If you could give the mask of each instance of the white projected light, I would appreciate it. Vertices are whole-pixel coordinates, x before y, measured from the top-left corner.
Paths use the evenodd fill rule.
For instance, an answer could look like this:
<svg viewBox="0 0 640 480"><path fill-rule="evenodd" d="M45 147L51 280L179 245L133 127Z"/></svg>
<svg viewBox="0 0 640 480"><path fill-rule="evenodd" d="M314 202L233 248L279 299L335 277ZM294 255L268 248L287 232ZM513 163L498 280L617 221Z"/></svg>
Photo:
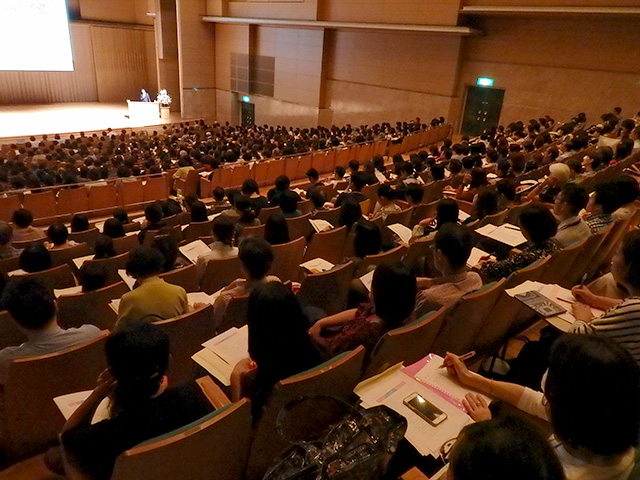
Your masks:
<svg viewBox="0 0 640 480"><path fill-rule="evenodd" d="M3 40L0 44L0 70L23 71L74 71L73 61L67 12L65 0L0 0L0 17L2 21Z"/></svg>

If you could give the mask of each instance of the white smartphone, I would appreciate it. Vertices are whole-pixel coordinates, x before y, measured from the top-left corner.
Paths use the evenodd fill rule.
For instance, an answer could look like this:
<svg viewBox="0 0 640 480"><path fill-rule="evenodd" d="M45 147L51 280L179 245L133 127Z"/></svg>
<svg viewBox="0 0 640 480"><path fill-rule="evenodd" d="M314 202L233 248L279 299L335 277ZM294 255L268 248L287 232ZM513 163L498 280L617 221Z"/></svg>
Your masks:
<svg viewBox="0 0 640 480"><path fill-rule="evenodd" d="M447 419L447 414L417 393L413 393L408 397L404 399L403 403L406 405L421 417L433 426L437 426Z"/></svg>

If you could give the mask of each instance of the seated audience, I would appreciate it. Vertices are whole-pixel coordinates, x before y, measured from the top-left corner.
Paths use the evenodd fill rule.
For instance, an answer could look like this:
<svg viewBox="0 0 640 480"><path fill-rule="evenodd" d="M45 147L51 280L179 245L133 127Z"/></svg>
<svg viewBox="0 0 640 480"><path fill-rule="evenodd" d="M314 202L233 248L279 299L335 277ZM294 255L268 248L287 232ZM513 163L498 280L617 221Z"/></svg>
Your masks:
<svg viewBox="0 0 640 480"><path fill-rule="evenodd" d="M498 203L499 199L498 195L494 190L487 188L480 188L473 200L471 215L461 223L468 225L476 221L481 220L488 216L498 213Z"/></svg>
<svg viewBox="0 0 640 480"><path fill-rule="evenodd" d="M401 262L381 263L374 272L371 291L372 303L363 303L356 309L351 309L319 320L310 328L309 333L314 341L323 352L327 359L345 351L350 350L362 344L371 352L373 348L381 336L388 331L398 327L412 318L416 300L416 277L412 273L409 267Z"/></svg>
<svg viewBox="0 0 640 480"><path fill-rule="evenodd" d="M29 210L21 208L13 212L12 217L12 222L14 226L13 238L12 242L18 242L39 241L45 239L46 235L42 230L32 226L33 216Z"/></svg>
<svg viewBox="0 0 640 480"><path fill-rule="evenodd" d="M611 263L611 272L615 281L623 286L625 290L629 293L627 298L621 302L616 298L611 298L595 295L588 287L577 286L572 289L574 296L581 302L573 305L573 313L577 320L573 327L572 332L594 334L612 339L627 349L636 361L640 364L640 344L637 339L640 334L640 231L631 231L624 236L621 245L614 256ZM589 306L607 311L603 315L594 318Z"/></svg>
<svg viewBox="0 0 640 480"><path fill-rule="evenodd" d="M354 224L363 219L363 215L361 206L355 198L347 198L342 204L340 208L338 223L338 227L347 226L347 230L350 232Z"/></svg>
<svg viewBox="0 0 640 480"><path fill-rule="evenodd" d="M66 423L62 431L62 442L74 468L99 480L110 478L116 458L120 454L146 440L166 433L193 422L210 413L214 409L195 382L176 386L169 386L167 374L170 357L169 338L159 327L151 324L131 324L115 331L108 337L105 347L108 368L102 373L93 392L78 408ZM108 399L108 417L92 425L92 418L103 399Z"/></svg>
<svg viewBox="0 0 640 480"><path fill-rule="evenodd" d="M197 200L192 203L190 211L191 217L191 222L201 223L208 221L207 209L204 203L198 200Z"/></svg>
<svg viewBox="0 0 640 480"><path fill-rule="evenodd" d="M614 222L612 215L621 205L617 195L617 191L612 183L600 183L595 186L594 192L589 199L586 208L587 214L585 220L590 229L592 234L596 234L607 228L608 225Z"/></svg>
<svg viewBox="0 0 640 480"><path fill-rule="evenodd" d="M253 206L253 204L248 197L241 195L236 200L236 210L241 213L235 226L237 235L241 232L244 227L250 227L259 226L261 223Z"/></svg>
<svg viewBox="0 0 640 480"><path fill-rule="evenodd" d="M98 235L94 244L94 259L104 259L113 257L117 255L117 253L114 248L113 239L109 236L100 234Z"/></svg>
<svg viewBox="0 0 640 480"><path fill-rule="evenodd" d="M235 257L238 253L238 248L233 245L233 241L235 232L235 226L231 219L223 215L214 218L212 231L215 241L209 245L211 251L203 255L199 256L196 262L196 268L199 282L205 274L207 263L211 260L215 260Z"/></svg>
<svg viewBox="0 0 640 480"><path fill-rule="evenodd" d="M138 234L139 242L142 244L148 231L157 231L168 225L164 220L162 204L161 202L156 202L146 206L144 210L146 222Z"/></svg>
<svg viewBox="0 0 640 480"><path fill-rule="evenodd" d="M267 275L273 262L274 256L272 247L266 240L259 238L251 237L242 241L239 248L238 256L242 264L242 269L246 277L242 279L237 279L221 290L214 303L213 322L214 328L218 328L224 318L229 303L233 298L245 296L249 295L256 286L263 283L273 281L280 282L278 277Z"/></svg>
<svg viewBox="0 0 640 480"><path fill-rule="evenodd" d="M115 210L112 217L118 220L123 224L121 225L127 225L131 223L128 217L127 211L124 209L120 208Z"/></svg>
<svg viewBox="0 0 640 480"><path fill-rule="evenodd" d="M61 249L68 248L78 245L78 243L68 239L69 232L67 228L64 224L59 222L55 222L50 225L47 231L48 242L45 242L45 245L51 250L57 250Z"/></svg>
<svg viewBox="0 0 640 480"><path fill-rule="evenodd" d="M553 238L561 247L566 247L591 236L591 229L579 216L580 211L585 208L588 202L589 198L587 191L580 184L570 183L566 183L556 197L553 211L560 223L558 224L557 233Z"/></svg>
<svg viewBox="0 0 640 480"><path fill-rule="evenodd" d="M150 247L140 246L131 251L126 266L126 273L136 280L133 290L123 295L120 300L116 327L120 327L128 323L140 321L154 321L172 318L186 313L188 309L188 304L186 292L182 287L169 284L162 279L158 275L162 273L165 260L159 251Z"/></svg>
<svg viewBox="0 0 640 480"><path fill-rule="evenodd" d="M440 228L446 224L451 223L458 224L459 212L459 208L456 200L444 198L446 199L441 199L436 208L436 218L428 217L420 221L414 228L412 232L412 238L416 239L426 235L428 241L429 240L433 239Z"/></svg>
<svg viewBox="0 0 640 480"><path fill-rule="evenodd" d="M378 226L372 222L362 219L355 224L353 228L353 250L354 256L345 259L344 261L353 261L355 266L354 278L357 278L367 273L367 271L363 271L364 265L363 261L367 256L380 254L382 251L382 235Z"/></svg>
<svg viewBox="0 0 640 480"><path fill-rule="evenodd" d="M265 225L264 238L271 246L287 243L291 241L289 233L288 225L284 216L282 213L272 213L269 217Z"/></svg>
<svg viewBox="0 0 640 480"><path fill-rule="evenodd" d="M557 232L557 223L555 218L546 206L538 203L524 208L519 217L519 223L522 234L528 241L520 252L511 255L507 259L495 262L484 262L481 268L481 273L487 280L492 281L507 277L514 272L529 265L539 259L555 253L559 250L553 238Z"/></svg>
<svg viewBox="0 0 640 480"><path fill-rule="evenodd" d="M418 278L417 283L419 290L416 301L416 313L418 317L444 306L449 307L459 300L463 295L478 289L482 286L482 279L478 273L467 271L466 265L473 246L473 239L469 230L465 227L449 222L441 227L435 235L434 264L436 269L440 272L441 276L434 278Z"/></svg>
<svg viewBox="0 0 640 480"><path fill-rule="evenodd" d="M629 175L621 175L612 181L614 187L617 191L617 195L618 201L621 206L615 211L612 214L614 221L626 219L630 217L635 213L637 208L634 202L640 197L640 188L636 179Z"/></svg>
<svg viewBox="0 0 640 480"><path fill-rule="evenodd" d="M164 273L169 272L175 269L184 267L190 265L190 262L180 257L179 246L177 239L172 234L165 234L161 235L157 235L153 240L151 247L159 251L162 255L164 259L163 270Z"/></svg>
<svg viewBox="0 0 640 480"><path fill-rule="evenodd" d="M319 179L319 175L318 171L314 168L310 168L306 173L308 179L311 184L306 191L306 197L309 198L313 192L318 190L321 186L325 185Z"/></svg>
<svg viewBox="0 0 640 480"><path fill-rule="evenodd" d="M378 187L377 192L377 201L372 215L372 219L380 217L385 221L387 217L390 213L396 213L402 211L401 207L394 203L394 192L389 184L383 184Z"/></svg>
<svg viewBox="0 0 640 480"><path fill-rule="evenodd" d="M20 269L28 273L34 273L43 271L52 268L52 261L50 253L44 245L40 243L31 243L24 248L20 255L19 261Z"/></svg>
<svg viewBox="0 0 640 480"><path fill-rule="evenodd" d="M65 330L59 327L56 318L56 301L52 291L39 280L17 277L10 280L3 293L1 301L2 309L6 309L20 330L27 336L28 340L19 346L6 347L0 351L0 383L5 384L8 377L8 367L12 360L20 358L43 355L63 350L72 346L84 343L98 337L101 332L96 326L87 324L77 328L72 328Z"/></svg>
<svg viewBox="0 0 640 480"><path fill-rule="evenodd" d="M13 228L9 223L5 222L0 222L0 259L6 259L15 257L19 256L22 250L21 249L17 249L11 245L13 237Z"/></svg>
<svg viewBox="0 0 640 480"><path fill-rule="evenodd" d="M254 179L248 179L243 182L241 189L242 194L249 198L253 207L253 209L258 215L262 208L269 207L269 202L266 197L260 195L259 185Z"/></svg>
<svg viewBox="0 0 640 480"><path fill-rule="evenodd" d="M357 203L361 203L369 198L360 191L366 186L366 178L362 172L356 172L351 178L350 191L341 193L337 198L334 203L334 207L341 207L344 202L348 199L354 199Z"/></svg>
<svg viewBox="0 0 640 480"><path fill-rule="evenodd" d="M248 314L249 342L248 350L250 357L238 362L231 375L231 397L234 402L245 396L250 398L255 420L266 401L274 385L281 380L316 366L322 361L320 355L314 347L306 330L306 322L298 300L288 287L278 282L265 282L255 287L249 296Z"/></svg>
<svg viewBox="0 0 640 480"><path fill-rule="evenodd" d="M308 197L312 203L312 208L311 212L312 216L317 212L325 209L325 205L327 201L326 195L322 190L318 188L311 192Z"/></svg>
<svg viewBox="0 0 640 480"><path fill-rule="evenodd" d="M212 192L212 195L214 199L212 206L215 207L228 207L232 205L226 200L226 193L223 187L215 187Z"/></svg>
<svg viewBox="0 0 640 480"><path fill-rule="evenodd" d="M557 340L551 351L548 368L542 383L542 393L520 385L493 380L470 371L456 355L448 353L445 361L449 363L447 370L463 385L508 403L526 412L550 422L553 432L550 442L559 457L567 480L600 479L626 480L635 464L635 453L640 431L640 369L629 353L616 343L599 337L582 335L565 335ZM490 417L490 413L479 397L474 394L468 394L463 404L475 420L484 420ZM593 409L595 405L606 405L594 416Z"/></svg>
<svg viewBox="0 0 640 480"><path fill-rule="evenodd" d="M280 205L280 201L283 194L290 191L290 180L286 175L282 175L277 177L275 183L275 187L267 192L267 197L271 206L274 207ZM292 192L296 198L296 201L301 201L300 196L296 192Z"/></svg>
<svg viewBox="0 0 640 480"><path fill-rule="evenodd" d="M546 203L553 203L562 186L571 178L571 173L569 167L563 163L555 163L550 166L549 175L526 195L523 201L538 201Z"/></svg>
<svg viewBox="0 0 640 480"><path fill-rule="evenodd" d="M106 286L107 274L106 269L101 265L97 264L94 262L85 262L79 270L79 282L82 287L82 292L84 293L100 289Z"/></svg>
<svg viewBox="0 0 640 480"><path fill-rule="evenodd" d="M476 480L481 479L504 480L565 480L562 466L552 446L533 426L514 417L502 417L468 425L461 431L449 457L448 480Z"/></svg>
<svg viewBox="0 0 640 480"><path fill-rule="evenodd" d="M470 173L468 180L464 184L459 186L457 190L456 197L457 199L471 202L478 193L480 188L488 185L487 177L486 174L482 168L473 168Z"/></svg>
<svg viewBox="0 0 640 480"><path fill-rule="evenodd" d="M110 218L105 221L103 228L103 234L112 238L120 238L125 236L125 231L123 223L119 219L115 218Z"/></svg>
<svg viewBox="0 0 640 480"><path fill-rule="evenodd" d="M422 203L424 196L424 188L422 185L414 184L415 185L410 185L406 188L405 193L406 200L410 206L416 206Z"/></svg>
<svg viewBox="0 0 640 480"><path fill-rule="evenodd" d="M506 209L511 208L515 205L516 195L518 183L515 179L509 177L501 180L496 184L496 189L498 196L498 211L502 211Z"/></svg>
<svg viewBox="0 0 640 480"><path fill-rule="evenodd" d="M289 190L284 192L280 195L279 204L282 214L286 218L295 218L301 216L302 212L298 208L298 202L299 196L294 192Z"/></svg>
<svg viewBox="0 0 640 480"><path fill-rule="evenodd" d="M74 214L71 220L71 233L83 232L89 230L89 221L87 215L78 214Z"/></svg>

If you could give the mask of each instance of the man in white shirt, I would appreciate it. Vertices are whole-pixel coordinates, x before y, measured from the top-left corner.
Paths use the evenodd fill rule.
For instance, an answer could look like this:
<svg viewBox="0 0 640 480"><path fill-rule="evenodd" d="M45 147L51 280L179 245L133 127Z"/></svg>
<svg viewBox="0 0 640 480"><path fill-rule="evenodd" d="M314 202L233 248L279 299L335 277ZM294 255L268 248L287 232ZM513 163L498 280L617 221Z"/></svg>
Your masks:
<svg viewBox="0 0 640 480"><path fill-rule="evenodd" d="M9 365L13 360L26 357L37 356L55 352L87 342L100 336L102 331L94 325L84 325L78 328L62 329L58 324L56 318L56 302L52 291L38 280L25 278L16 278L9 283L2 297L2 304L8 311L20 330L27 336L28 340L19 346L6 347L0 351L0 384L4 385L7 381Z"/></svg>
<svg viewBox="0 0 640 480"><path fill-rule="evenodd" d="M562 247L567 247L591 235L591 231L589 227L578 215L581 210L586 207L589 198L586 190L580 185L573 183L567 183L557 195L554 204L554 213L559 221L557 233L553 239Z"/></svg>

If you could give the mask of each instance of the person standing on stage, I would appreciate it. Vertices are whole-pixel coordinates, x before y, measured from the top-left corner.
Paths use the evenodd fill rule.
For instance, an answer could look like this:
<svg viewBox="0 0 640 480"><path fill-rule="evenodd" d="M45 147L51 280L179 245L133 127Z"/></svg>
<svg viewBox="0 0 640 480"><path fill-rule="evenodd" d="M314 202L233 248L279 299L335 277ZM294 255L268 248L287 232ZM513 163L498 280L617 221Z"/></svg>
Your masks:
<svg viewBox="0 0 640 480"><path fill-rule="evenodd" d="M144 89L141 90L140 101L145 102L151 102L151 99L149 93Z"/></svg>

